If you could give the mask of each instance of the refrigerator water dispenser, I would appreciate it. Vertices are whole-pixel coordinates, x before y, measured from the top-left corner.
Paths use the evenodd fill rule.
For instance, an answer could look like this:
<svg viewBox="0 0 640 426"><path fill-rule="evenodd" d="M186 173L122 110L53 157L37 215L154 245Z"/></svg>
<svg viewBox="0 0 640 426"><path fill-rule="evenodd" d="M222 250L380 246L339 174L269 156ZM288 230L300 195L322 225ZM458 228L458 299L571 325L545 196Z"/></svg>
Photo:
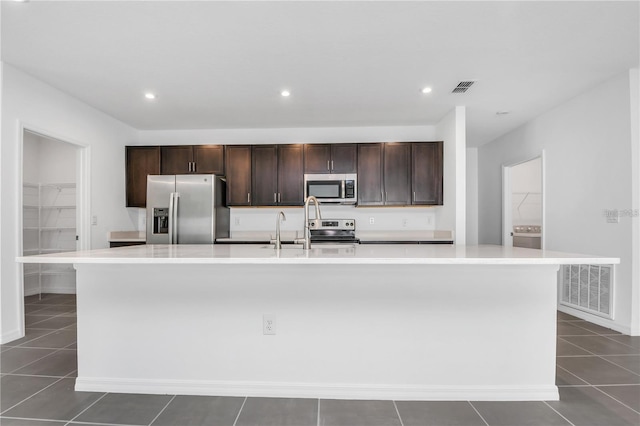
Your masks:
<svg viewBox="0 0 640 426"><path fill-rule="evenodd" d="M153 208L153 234L168 234L169 218L169 208Z"/></svg>

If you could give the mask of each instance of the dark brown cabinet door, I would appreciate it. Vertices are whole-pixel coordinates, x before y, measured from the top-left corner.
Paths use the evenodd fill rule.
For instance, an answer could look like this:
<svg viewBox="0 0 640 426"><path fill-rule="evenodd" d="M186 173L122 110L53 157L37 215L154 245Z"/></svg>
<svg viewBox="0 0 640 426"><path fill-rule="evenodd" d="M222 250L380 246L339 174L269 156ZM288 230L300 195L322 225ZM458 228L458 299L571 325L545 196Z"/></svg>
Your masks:
<svg viewBox="0 0 640 426"><path fill-rule="evenodd" d="M191 172L191 166L193 159L192 146L188 146L165 146L161 147L160 163L161 165L161 174L165 175L186 174Z"/></svg>
<svg viewBox="0 0 640 426"><path fill-rule="evenodd" d="M357 169L357 144L331 144L331 173L356 173Z"/></svg>
<svg viewBox="0 0 640 426"><path fill-rule="evenodd" d="M356 173L357 169L357 144L307 144L304 149L304 173Z"/></svg>
<svg viewBox="0 0 640 426"><path fill-rule="evenodd" d="M411 168L411 145L408 143L388 143L384 145L384 164L383 168L384 192L384 205L411 205L411 178L410 174Z"/></svg>
<svg viewBox="0 0 640 426"><path fill-rule="evenodd" d="M200 174L212 174L224 176L225 171L224 168L224 145L197 145L193 147L193 159L192 172Z"/></svg>
<svg viewBox="0 0 640 426"><path fill-rule="evenodd" d="M227 146L226 151L227 204L230 206L247 206L251 205L251 169L252 165L251 156L251 145L242 145L240 146Z"/></svg>
<svg viewBox="0 0 640 426"><path fill-rule="evenodd" d="M277 170L278 192L278 205L297 206L304 204L303 177L304 173L303 166L303 145L279 145L277 154L278 160Z"/></svg>
<svg viewBox="0 0 640 426"><path fill-rule="evenodd" d="M412 144L412 204L417 205L443 205L443 142L416 142Z"/></svg>
<svg viewBox="0 0 640 426"><path fill-rule="evenodd" d="M383 205L383 144L379 143L372 144L359 144L357 157L358 185L358 204L362 206L371 205Z"/></svg>
<svg viewBox="0 0 640 426"><path fill-rule="evenodd" d="M304 173L330 173L331 149L331 145L327 144L306 144L304 147Z"/></svg>
<svg viewBox="0 0 640 426"><path fill-rule="evenodd" d="M146 197L147 175L160 173L160 147L156 146L126 146L126 207L146 207Z"/></svg>
<svg viewBox="0 0 640 426"><path fill-rule="evenodd" d="M272 206L277 205L277 149L276 145L254 145L252 148L252 197L251 204L255 206Z"/></svg>

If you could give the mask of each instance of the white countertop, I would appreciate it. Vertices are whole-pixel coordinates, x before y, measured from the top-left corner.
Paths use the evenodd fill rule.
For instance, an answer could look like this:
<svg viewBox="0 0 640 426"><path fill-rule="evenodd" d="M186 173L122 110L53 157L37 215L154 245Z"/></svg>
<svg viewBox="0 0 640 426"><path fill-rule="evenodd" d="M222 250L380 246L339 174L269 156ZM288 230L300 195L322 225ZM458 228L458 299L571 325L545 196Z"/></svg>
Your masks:
<svg viewBox="0 0 640 426"><path fill-rule="evenodd" d="M19 257L17 261L23 263L123 264L403 264L446 265L536 265L571 264L619 264L619 259L615 258L520 248L488 245L478 246L450 245L421 245L413 244L391 245L382 244L376 245L318 245L305 252L300 245L286 245L279 251L268 245L250 244L234 245L216 244L214 245L143 245L94 250Z"/></svg>

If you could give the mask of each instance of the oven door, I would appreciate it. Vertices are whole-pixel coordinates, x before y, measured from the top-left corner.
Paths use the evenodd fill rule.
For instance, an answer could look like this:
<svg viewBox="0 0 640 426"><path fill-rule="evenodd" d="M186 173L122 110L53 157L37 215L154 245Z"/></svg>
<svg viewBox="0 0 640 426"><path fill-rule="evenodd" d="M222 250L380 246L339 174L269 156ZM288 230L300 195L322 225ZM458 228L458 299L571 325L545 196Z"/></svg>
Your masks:
<svg viewBox="0 0 640 426"><path fill-rule="evenodd" d="M315 196L320 202L341 202L344 197L344 180L307 180L305 187L305 198L309 196Z"/></svg>

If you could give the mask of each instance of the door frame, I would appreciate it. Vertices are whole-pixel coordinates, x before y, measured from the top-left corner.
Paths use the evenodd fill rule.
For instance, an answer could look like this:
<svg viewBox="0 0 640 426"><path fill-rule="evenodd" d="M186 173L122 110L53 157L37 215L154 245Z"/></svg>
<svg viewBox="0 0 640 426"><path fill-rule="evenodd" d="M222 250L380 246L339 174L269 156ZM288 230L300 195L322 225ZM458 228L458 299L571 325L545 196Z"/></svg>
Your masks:
<svg viewBox="0 0 640 426"><path fill-rule="evenodd" d="M511 175L511 169L515 166L540 158L541 162L541 215L542 219L541 242L541 248L545 250L546 244L546 240L545 236L546 230L546 210L545 206L546 190L545 155L545 150L543 149L540 154L522 159L518 161L502 165L502 245L508 247L513 247L513 240L512 231L513 227L511 185L512 176Z"/></svg>
<svg viewBox="0 0 640 426"><path fill-rule="evenodd" d="M18 257L23 255L23 205L24 133L29 132L47 138L74 145L76 149L75 167L76 171L76 228L78 239L76 246L78 250L89 250L91 245L90 199L91 189L90 169L91 149L89 145L75 140L64 135L57 134L29 123L19 122L18 127L19 134L18 139L17 180L16 192L18 201L15 206L17 219L16 236ZM17 293L20 297L19 304L22 318L24 319L24 280L22 264L16 262L17 274L17 283L20 287ZM24 321L20 332L24 334Z"/></svg>

